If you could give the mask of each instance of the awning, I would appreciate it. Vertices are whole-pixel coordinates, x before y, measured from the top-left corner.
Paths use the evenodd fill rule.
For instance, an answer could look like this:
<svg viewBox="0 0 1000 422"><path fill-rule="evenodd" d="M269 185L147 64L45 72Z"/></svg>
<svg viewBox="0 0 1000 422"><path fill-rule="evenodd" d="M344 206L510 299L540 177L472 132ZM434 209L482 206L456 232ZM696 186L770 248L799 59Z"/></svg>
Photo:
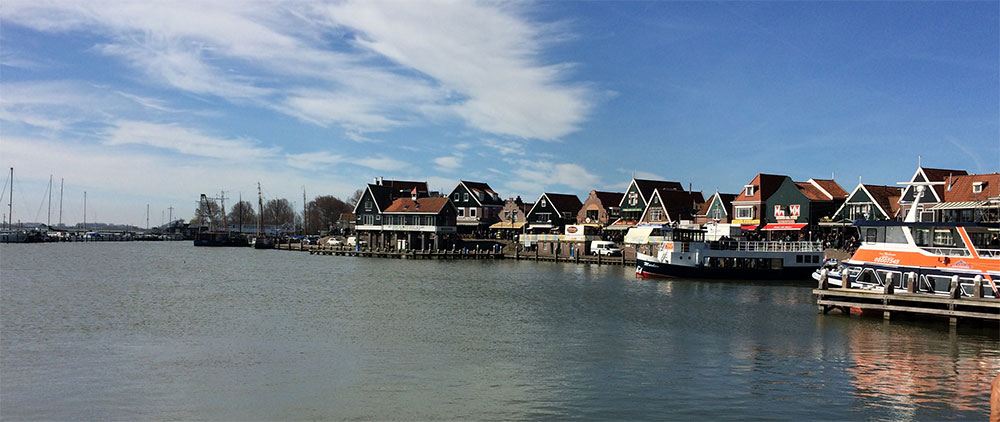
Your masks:
<svg viewBox="0 0 1000 422"><path fill-rule="evenodd" d="M647 244L650 236L653 231L656 227L634 227L629 230L626 234L624 239L624 243L629 244Z"/></svg>
<svg viewBox="0 0 1000 422"><path fill-rule="evenodd" d="M743 230L754 230L759 226L755 224L753 225L742 225L739 227Z"/></svg>
<svg viewBox="0 0 1000 422"><path fill-rule="evenodd" d="M989 201L967 201L963 202L948 202L940 203L928 208L928 210L951 209L965 209L978 208L986 205Z"/></svg>
<svg viewBox="0 0 1000 422"><path fill-rule="evenodd" d="M499 222L495 223L488 228L493 229L521 229L525 224L525 222L514 222L510 223L506 222Z"/></svg>
<svg viewBox="0 0 1000 422"><path fill-rule="evenodd" d="M795 231L800 230L808 225L805 223L769 223L761 230L791 230Z"/></svg>

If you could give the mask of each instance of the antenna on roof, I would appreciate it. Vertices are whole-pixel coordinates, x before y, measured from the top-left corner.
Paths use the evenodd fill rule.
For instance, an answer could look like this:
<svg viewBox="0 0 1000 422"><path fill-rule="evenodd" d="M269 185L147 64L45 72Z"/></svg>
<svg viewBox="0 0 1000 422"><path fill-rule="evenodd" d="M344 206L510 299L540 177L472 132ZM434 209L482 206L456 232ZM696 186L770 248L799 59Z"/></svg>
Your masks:
<svg viewBox="0 0 1000 422"><path fill-rule="evenodd" d="M918 155L918 168L922 166L922 159L921 155Z"/></svg>

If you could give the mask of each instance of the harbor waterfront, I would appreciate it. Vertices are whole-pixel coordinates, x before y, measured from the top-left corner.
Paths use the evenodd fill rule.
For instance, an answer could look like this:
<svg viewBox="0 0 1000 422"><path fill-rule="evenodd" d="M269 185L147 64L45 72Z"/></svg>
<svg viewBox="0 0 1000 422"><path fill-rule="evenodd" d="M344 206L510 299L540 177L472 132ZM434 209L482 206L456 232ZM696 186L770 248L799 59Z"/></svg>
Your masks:
<svg viewBox="0 0 1000 422"><path fill-rule="evenodd" d="M995 329L817 314L811 279L802 284L672 279L637 279L631 266L504 260L386 260L238 248L196 248L189 242L0 244L0 420L182 419L295 420L308 419L456 419L887 420L984 420L989 412L989 384L1000 369L1000 334Z"/></svg>

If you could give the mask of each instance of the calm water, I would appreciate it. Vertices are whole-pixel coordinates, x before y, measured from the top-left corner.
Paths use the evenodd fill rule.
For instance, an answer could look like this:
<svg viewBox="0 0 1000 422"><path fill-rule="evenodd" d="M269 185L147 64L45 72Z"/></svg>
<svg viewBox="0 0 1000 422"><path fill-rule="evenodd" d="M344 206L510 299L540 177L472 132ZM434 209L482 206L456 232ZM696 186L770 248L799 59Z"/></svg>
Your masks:
<svg viewBox="0 0 1000 422"><path fill-rule="evenodd" d="M453 419L898 420L987 419L990 380L1000 371L1000 334L994 329L950 329L945 325L817 314L809 287L769 284L636 280L631 268L521 262L454 262L379 260L244 249L193 248L189 242L0 245L0 418L7 420L205 419L248 420L352 419Z"/></svg>

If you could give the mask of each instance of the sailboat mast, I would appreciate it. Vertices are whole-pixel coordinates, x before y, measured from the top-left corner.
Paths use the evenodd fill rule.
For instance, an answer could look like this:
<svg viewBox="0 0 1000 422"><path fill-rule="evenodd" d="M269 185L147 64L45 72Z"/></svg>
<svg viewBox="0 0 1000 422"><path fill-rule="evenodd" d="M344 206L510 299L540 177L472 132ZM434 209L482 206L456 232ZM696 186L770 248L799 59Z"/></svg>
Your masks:
<svg viewBox="0 0 1000 422"><path fill-rule="evenodd" d="M62 225L63 207L63 190L64 178L61 178L60 191L60 197L59 218L59 223L60 227Z"/></svg>
<svg viewBox="0 0 1000 422"><path fill-rule="evenodd" d="M242 200L242 194L240 191L239 196L239 201L237 205L239 208L238 212L240 213L238 215L239 219L239 232L243 234L243 215L245 211L245 207Z"/></svg>
<svg viewBox="0 0 1000 422"><path fill-rule="evenodd" d="M83 223L83 227L85 231L87 228L86 224L87 206L87 193L88 192L84 191L84 204Z"/></svg>
<svg viewBox="0 0 1000 422"><path fill-rule="evenodd" d="M306 193L304 185L303 187L303 235L306 235L306 225L308 217L307 210Z"/></svg>
<svg viewBox="0 0 1000 422"><path fill-rule="evenodd" d="M52 183L53 177L50 173L50 179L48 189L48 209L47 226L51 226L51 210L52 188Z"/></svg>
<svg viewBox="0 0 1000 422"><path fill-rule="evenodd" d="M12 211L13 183L14 185L13 176L13 167L10 168L10 192L8 208L9 207L8 215L8 219L7 226L8 230L12 229L13 216Z"/></svg>
<svg viewBox="0 0 1000 422"><path fill-rule="evenodd" d="M262 235L263 224L262 219L263 221L262 204L262 196L260 184L258 181L258 208L257 231L258 236Z"/></svg>

